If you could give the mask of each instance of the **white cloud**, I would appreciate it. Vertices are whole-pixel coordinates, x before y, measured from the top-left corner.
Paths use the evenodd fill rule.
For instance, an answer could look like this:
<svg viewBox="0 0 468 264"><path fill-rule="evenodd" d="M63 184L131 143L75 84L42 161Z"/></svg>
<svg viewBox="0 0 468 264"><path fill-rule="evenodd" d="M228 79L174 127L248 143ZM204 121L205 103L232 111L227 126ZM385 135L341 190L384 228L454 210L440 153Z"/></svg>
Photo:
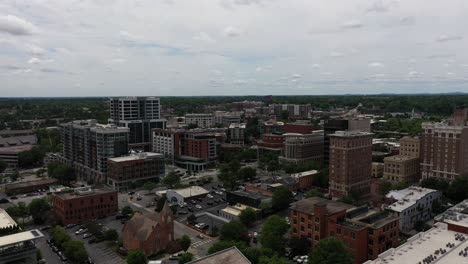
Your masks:
<svg viewBox="0 0 468 264"><path fill-rule="evenodd" d="M316 63L314 65L313 63L311 67L314 68L319 68L322 66L320 64Z"/></svg>
<svg viewBox="0 0 468 264"><path fill-rule="evenodd" d="M30 64L36 64L40 63L41 60L40 59L36 57L33 57L29 59L28 62Z"/></svg>
<svg viewBox="0 0 468 264"><path fill-rule="evenodd" d="M463 37L458 35L444 35L446 34L439 36L437 39L438 42L445 42L450 41L459 40L463 39Z"/></svg>
<svg viewBox="0 0 468 264"><path fill-rule="evenodd" d="M224 29L224 36L227 37L236 37L240 35L241 33L242 32L238 29L234 27L230 26Z"/></svg>
<svg viewBox="0 0 468 264"><path fill-rule="evenodd" d="M395 7L398 3L397 1L393 0L374 0L366 10L366 12L381 12L379 13L387 12L393 7Z"/></svg>
<svg viewBox="0 0 468 264"><path fill-rule="evenodd" d="M344 54L339 52L334 51L332 52L331 52L329 56L332 57L344 57Z"/></svg>
<svg viewBox="0 0 468 264"><path fill-rule="evenodd" d="M368 67L373 68L380 68L384 67L384 64L380 62L371 62L373 63L369 63L368 66Z"/></svg>
<svg viewBox="0 0 468 264"><path fill-rule="evenodd" d="M28 35L32 34L35 30L35 26L29 22L16 16L12 15L7 15L5 16L0 16L0 32L3 32L8 33L12 35Z"/></svg>
<svg viewBox="0 0 468 264"><path fill-rule="evenodd" d="M215 38L214 40L208 33L204 32L201 32L195 36L194 37L195 40L198 40L204 42L211 43L215 42Z"/></svg>
<svg viewBox="0 0 468 264"><path fill-rule="evenodd" d="M121 64L121 63L125 63L126 61L125 59L121 58L115 58L111 60L112 63Z"/></svg>
<svg viewBox="0 0 468 264"><path fill-rule="evenodd" d="M300 74L296 73L292 75L292 79L299 79L303 76Z"/></svg>
<svg viewBox="0 0 468 264"><path fill-rule="evenodd" d="M239 79L237 80L235 80L234 83L236 85L245 85L249 82L247 80Z"/></svg>
<svg viewBox="0 0 468 264"><path fill-rule="evenodd" d="M424 73L416 71L412 71L408 72L408 77L411 78L418 78L424 75Z"/></svg>
<svg viewBox="0 0 468 264"><path fill-rule="evenodd" d="M46 51L42 48L34 44L28 43L30 44L25 44L25 48L27 53L33 56L40 56L44 55Z"/></svg>
<svg viewBox="0 0 468 264"><path fill-rule="evenodd" d="M352 29L359 28L363 27L363 23L361 21L357 20L352 20L344 22L341 26L341 28L348 29Z"/></svg>

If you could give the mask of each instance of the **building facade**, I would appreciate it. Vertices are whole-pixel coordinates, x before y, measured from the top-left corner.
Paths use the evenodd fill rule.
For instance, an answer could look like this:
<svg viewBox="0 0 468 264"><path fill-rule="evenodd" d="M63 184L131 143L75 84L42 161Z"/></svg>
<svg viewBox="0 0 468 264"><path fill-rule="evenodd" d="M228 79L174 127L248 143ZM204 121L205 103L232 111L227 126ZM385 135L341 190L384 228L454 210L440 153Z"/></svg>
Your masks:
<svg viewBox="0 0 468 264"><path fill-rule="evenodd" d="M311 117L311 112L312 108L310 104L304 104L300 105L294 104L272 104L270 105L269 106L270 110L270 114L275 115L278 117L281 117L282 113L286 111L289 115L289 117L297 117L304 118L306 119Z"/></svg>
<svg viewBox="0 0 468 264"><path fill-rule="evenodd" d="M318 162L319 164L323 164L323 153L324 135L322 130L317 130L319 131L314 131L310 134L306 134L290 133L283 134L284 142L284 147L281 155L278 159L283 162L288 162L297 164L312 161Z"/></svg>
<svg viewBox="0 0 468 264"><path fill-rule="evenodd" d="M400 230L403 232L408 232L412 230L418 222L424 222L432 218L432 206L434 202L440 201L441 195L440 191L419 187L413 186L402 190L398 190L390 191L386 196L387 201L390 202L386 207L387 209L396 213L399 217Z"/></svg>
<svg viewBox="0 0 468 264"><path fill-rule="evenodd" d="M370 193L370 183L372 172L372 133L349 131L339 131L334 134L330 135L329 185L330 194L332 198L340 198L347 195L356 194L360 196L366 195Z"/></svg>
<svg viewBox="0 0 468 264"><path fill-rule="evenodd" d="M129 129L129 148L136 150L150 151L152 143L151 134L152 129L159 128L164 129L166 126L166 120L161 118L161 109L160 98L156 97L117 97L113 98L110 98L110 116L109 123L113 124L120 127L124 127Z"/></svg>
<svg viewBox="0 0 468 264"><path fill-rule="evenodd" d="M400 141L400 154L398 155L386 157L384 159L384 179L393 182L398 182L411 183L418 182L420 178L420 142L419 138L415 137L403 137Z"/></svg>
<svg viewBox="0 0 468 264"><path fill-rule="evenodd" d="M188 125L196 125L196 127L201 128L209 128L214 127L214 116L211 114L186 114L185 117L185 124Z"/></svg>
<svg viewBox="0 0 468 264"><path fill-rule="evenodd" d="M145 215L140 212L136 212L131 219L126 222L122 229L122 235L121 235L123 247L128 250L142 250L147 256L154 255L174 247L175 246L174 227L174 215L171 208L169 206L166 202L161 212L155 212L148 215Z"/></svg>
<svg viewBox="0 0 468 264"><path fill-rule="evenodd" d="M375 178L379 178L383 177L384 167L384 163L374 162L372 162L372 177Z"/></svg>
<svg viewBox="0 0 468 264"><path fill-rule="evenodd" d="M232 144L239 145L243 146L245 142L245 134L246 124L244 123L233 123L229 125L228 135L229 143Z"/></svg>
<svg viewBox="0 0 468 264"><path fill-rule="evenodd" d="M63 156L65 161L74 168L77 179L93 182L106 182L108 158L117 157L128 154L128 143L129 129L127 128L110 125L106 125L98 124L96 120L82 120L67 123L62 125L61 129L61 133L63 148Z"/></svg>
<svg viewBox="0 0 468 264"><path fill-rule="evenodd" d="M398 217L387 211L371 210L366 206L357 208L349 205L328 200L321 198L315 197L298 201L291 205L289 215L291 226L289 233L290 238L297 238L304 237L310 242L311 248L315 248L319 240L329 237L335 237L341 241L353 258L353 263L360 264L368 260L377 258L379 254L389 249L398 245Z"/></svg>
<svg viewBox="0 0 468 264"><path fill-rule="evenodd" d="M284 147L284 136L280 134L262 134L262 139L257 141L256 143L257 149L257 156L262 156L266 154L271 152L275 153L280 154Z"/></svg>
<svg viewBox="0 0 468 264"><path fill-rule="evenodd" d="M421 151L421 173L422 179L431 178L432 177L451 181L461 175L468 173L468 127L467 123L468 117L468 108L462 108L455 111L453 119L448 122L435 123L427 122L422 122Z"/></svg>
<svg viewBox="0 0 468 264"><path fill-rule="evenodd" d="M106 189L93 189L90 187L82 187L78 188L75 188L73 192L53 193L52 204L53 202L53 209L58 221L60 221L63 225L74 224L80 224L86 221L108 216L116 214L118 211L118 200L117 191Z"/></svg>
<svg viewBox="0 0 468 264"><path fill-rule="evenodd" d="M142 153L134 153L128 156L117 157L108 159L107 185L118 191L123 190L128 190L132 183L145 182L149 181L158 182L165 174L165 160L164 155L159 153L144 152Z"/></svg>

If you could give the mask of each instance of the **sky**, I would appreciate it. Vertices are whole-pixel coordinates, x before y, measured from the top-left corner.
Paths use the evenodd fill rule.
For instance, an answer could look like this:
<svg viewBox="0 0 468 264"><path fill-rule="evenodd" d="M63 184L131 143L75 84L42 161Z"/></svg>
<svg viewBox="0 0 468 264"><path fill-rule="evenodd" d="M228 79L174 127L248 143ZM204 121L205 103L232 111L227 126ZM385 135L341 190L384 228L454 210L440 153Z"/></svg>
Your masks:
<svg viewBox="0 0 468 264"><path fill-rule="evenodd" d="M99 96L147 95L160 96L222 95L295 95L468 92L468 1L462 0L256 0L0 0L0 97Z"/></svg>

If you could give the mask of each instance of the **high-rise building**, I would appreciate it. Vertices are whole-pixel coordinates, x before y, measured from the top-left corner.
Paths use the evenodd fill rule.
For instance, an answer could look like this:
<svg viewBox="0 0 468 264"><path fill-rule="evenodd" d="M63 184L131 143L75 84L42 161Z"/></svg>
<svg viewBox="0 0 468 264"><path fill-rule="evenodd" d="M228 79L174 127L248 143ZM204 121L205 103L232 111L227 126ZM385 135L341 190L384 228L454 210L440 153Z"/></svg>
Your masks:
<svg viewBox="0 0 468 264"><path fill-rule="evenodd" d="M299 105L295 104L273 104L269 105L270 110L270 114L276 115L277 117L281 117L281 116L283 112L287 112L290 118L291 117L310 118L312 108L310 104L303 104Z"/></svg>
<svg viewBox="0 0 468 264"><path fill-rule="evenodd" d="M214 116L211 114L205 114L202 113L198 114L186 114L185 117L185 124L188 125L194 125L198 128L209 128L214 127Z"/></svg>
<svg viewBox="0 0 468 264"><path fill-rule="evenodd" d="M106 125L98 124L96 120L82 120L66 123L61 126L63 150L63 157L66 162L75 169L75 173L78 179L93 182L105 182L107 171L108 158L117 157L128 154L128 141L129 129L112 125Z"/></svg>
<svg viewBox="0 0 468 264"><path fill-rule="evenodd" d="M232 144L239 145L243 146L245 141L245 134L246 124L244 123L233 123L229 125L228 134L229 143Z"/></svg>
<svg viewBox="0 0 468 264"><path fill-rule="evenodd" d="M284 162L288 162L297 164L312 161L322 164L323 160L323 145L324 135L322 130L317 130L309 134L289 133L283 134L284 142L284 146L281 157L279 155L279 160Z"/></svg>
<svg viewBox="0 0 468 264"><path fill-rule="evenodd" d="M152 129L156 128L160 128L164 129L166 126L166 120L161 118L161 109L160 98L156 97L117 97L113 98L110 98L110 117L109 122L117 126L129 128L129 149L150 151L152 143L151 134Z"/></svg>
<svg viewBox="0 0 468 264"><path fill-rule="evenodd" d="M384 172L383 177L387 180L392 182L396 182L413 183L419 181L420 177L420 162L419 155L420 143L419 138L415 137L403 137L400 141L400 154L398 155L386 157L384 159Z"/></svg>
<svg viewBox="0 0 468 264"><path fill-rule="evenodd" d="M372 172L372 134L370 133L351 131L338 131L334 134L330 135L329 179L329 187L331 198L340 198L352 194L365 195L370 193L370 183Z"/></svg>
<svg viewBox="0 0 468 264"><path fill-rule="evenodd" d="M456 109L452 119L447 122L441 122L437 123L431 122L426 122L422 123L421 150L421 173L423 179L434 177L451 181L461 175L468 173L468 108Z"/></svg>

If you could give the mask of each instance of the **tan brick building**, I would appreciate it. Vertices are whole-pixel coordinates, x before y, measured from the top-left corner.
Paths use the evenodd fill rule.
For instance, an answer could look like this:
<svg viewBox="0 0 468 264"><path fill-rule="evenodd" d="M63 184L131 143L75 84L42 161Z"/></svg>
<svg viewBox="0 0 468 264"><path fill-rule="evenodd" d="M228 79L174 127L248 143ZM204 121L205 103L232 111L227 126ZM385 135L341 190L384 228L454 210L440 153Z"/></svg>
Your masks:
<svg viewBox="0 0 468 264"><path fill-rule="evenodd" d="M375 178L379 178L383 177L384 167L384 163L378 162L372 162L372 177Z"/></svg>
<svg viewBox="0 0 468 264"><path fill-rule="evenodd" d="M128 250L132 250L139 249L145 252L147 256L155 254L174 246L175 241L174 236L174 216L171 208L170 208L168 203L166 203L160 213L155 212L155 213L147 216L137 211L133 216L124 226L122 230L122 238L123 246Z"/></svg>
<svg viewBox="0 0 468 264"><path fill-rule="evenodd" d="M403 137L400 141L400 154L398 155L387 157L384 160L384 170L383 175L384 179L393 182L398 182L413 183L419 181L420 177L420 161L419 157L420 153L420 142L419 138L415 137Z"/></svg>

